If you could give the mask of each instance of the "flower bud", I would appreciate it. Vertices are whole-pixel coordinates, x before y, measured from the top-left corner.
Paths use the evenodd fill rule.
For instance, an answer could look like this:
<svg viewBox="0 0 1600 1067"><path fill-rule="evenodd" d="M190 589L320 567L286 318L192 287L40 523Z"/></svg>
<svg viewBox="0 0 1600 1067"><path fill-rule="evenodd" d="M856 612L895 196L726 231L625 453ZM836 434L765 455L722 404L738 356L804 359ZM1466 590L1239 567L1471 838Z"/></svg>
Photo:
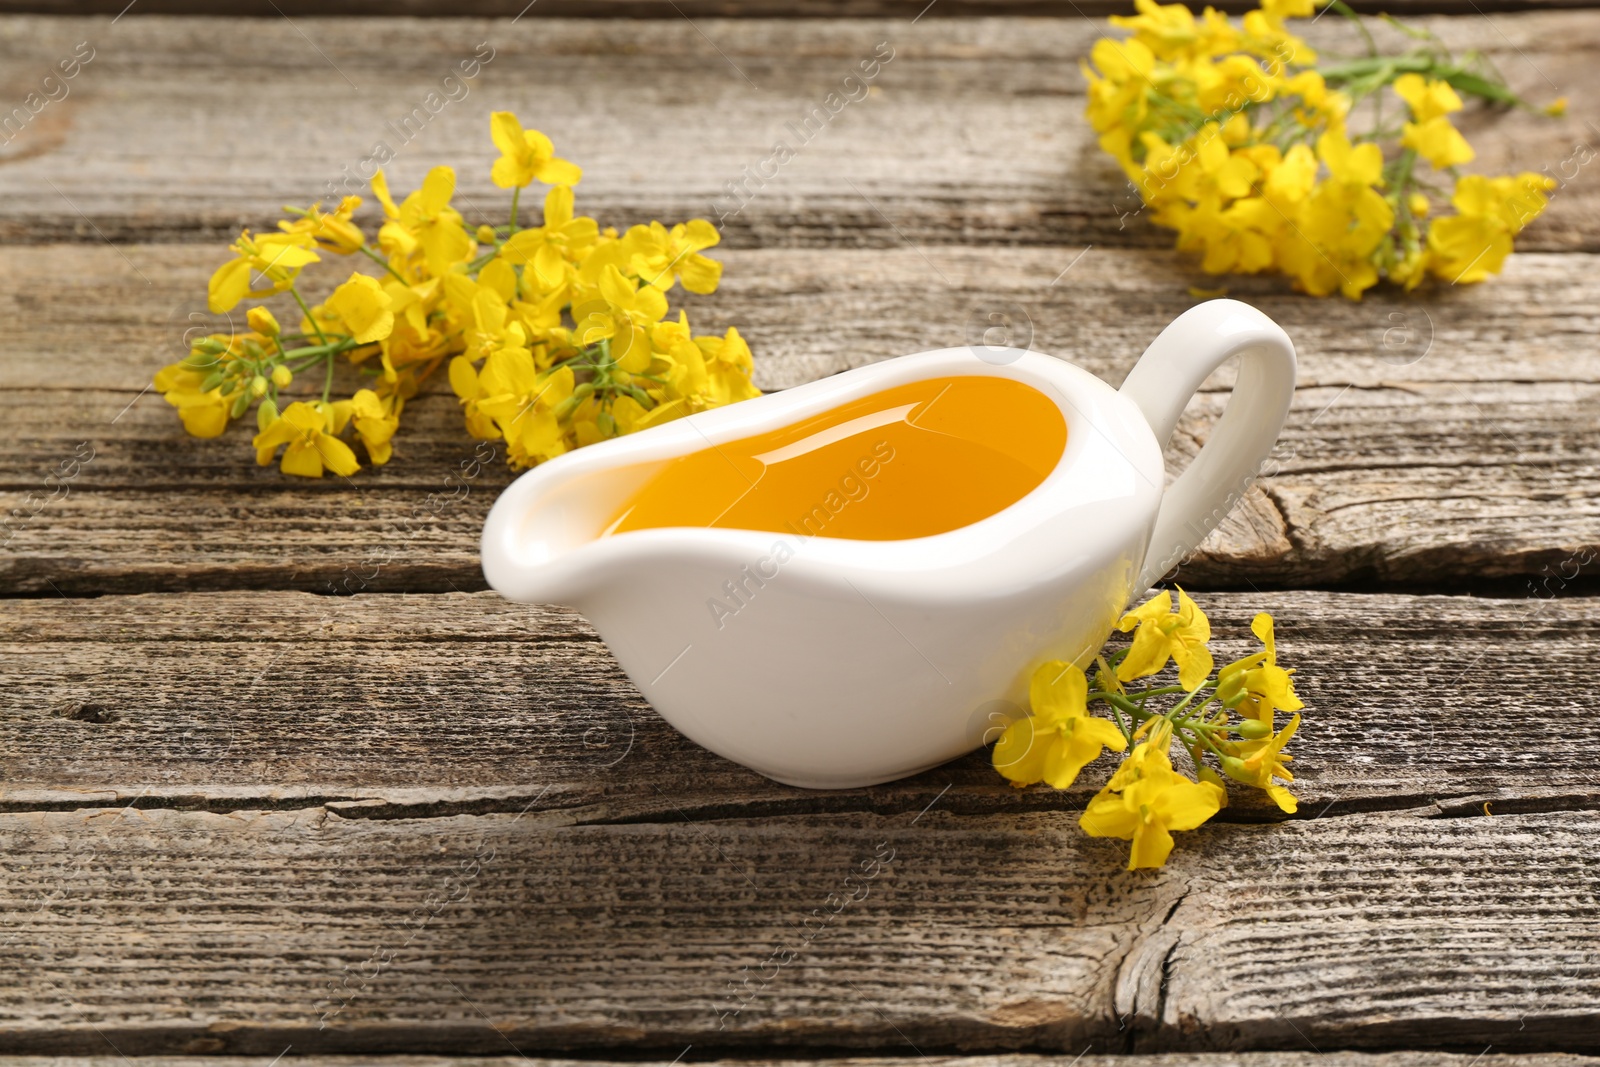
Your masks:
<svg viewBox="0 0 1600 1067"><path fill-rule="evenodd" d="M257 412L257 418L258 430L263 432L278 419L279 413L276 404L270 399L264 399L258 407Z"/></svg>
<svg viewBox="0 0 1600 1067"><path fill-rule="evenodd" d="M234 398L230 411L230 418L237 418L242 415L249 405L251 397L248 391L242 391Z"/></svg>
<svg viewBox="0 0 1600 1067"><path fill-rule="evenodd" d="M258 374L253 376L249 384L248 390L250 398L259 398L265 395L269 385L268 380L263 376Z"/></svg>
<svg viewBox="0 0 1600 1067"><path fill-rule="evenodd" d="M1245 719L1231 728L1233 732L1246 739L1259 739L1269 736L1272 732L1271 726L1255 719Z"/></svg>
<svg viewBox="0 0 1600 1067"><path fill-rule="evenodd" d="M215 370L203 380L200 389L201 392L208 392L219 387L223 382L225 375L224 369L219 369Z"/></svg>
<svg viewBox="0 0 1600 1067"><path fill-rule="evenodd" d="M247 311L247 320L251 328L257 332L267 337L276 337L280 332L280 326L270 311L266 307L258 306Z"/></svg>
<svg viewBox="0 0 1600 1067"><path fill-rule="evenodd" d="M1224 669L1219 673L1216 690L1216 697L1224 706L1230 709L1238 707L1248 695L1244 682L1244 671L1232 667Z"/></svg>
<svg viewBox="0 0 1600 1067"><path fill-rule="evenodd" d="M476 238L479 243L488 244L493 244L495 240L495 234L493 228L485 224L478 227L476 233Z"/></svg>
<svg viewBox="0 0 1600 1067"><path fill-rule="evenodd" d="M1253 778L1247 771L1245 761L1233 756L1222 756L1220 762L1224 773L1229 777L1245 783L1253 783Z"/></svg>
<svg viewBox="0 0 1600 1067"><path fill-rule="evenodd" d="M271 375L271 379L274 385L281 389L290 385L293 379L293 375L287 366L281 364L273 368Z"/></svg>

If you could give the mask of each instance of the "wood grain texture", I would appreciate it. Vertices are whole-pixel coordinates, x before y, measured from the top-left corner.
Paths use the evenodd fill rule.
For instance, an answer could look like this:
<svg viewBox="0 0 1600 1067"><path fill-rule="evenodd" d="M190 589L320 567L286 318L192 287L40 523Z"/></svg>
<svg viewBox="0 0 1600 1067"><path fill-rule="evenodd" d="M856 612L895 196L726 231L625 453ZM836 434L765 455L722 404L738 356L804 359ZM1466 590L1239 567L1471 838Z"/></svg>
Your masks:
<svg viewBox="0 0 1600 1067"><path fill-rule="evenodd" d="M1480 1058L1458 1053L1409 1050L1379 1053L1343 1051L1315 1052L1281 1051L1269 1053L1177 1052L1109 1055L1086 1053L1076 1061L1084 1067L1471 1067L1475 1062L1482 1067L1595 1067L1595 1058L1565 1053L1485 1054ZM390 1067L532 1067L622 1067L627 1063L648 1067L670 1067L670 1062L711 1062L736 1067L798 1067L814 1063L826 1067L1061 1067L1063 1057L1022 1053L988 1055L823 1057L787 1060L750 1058L676 1061L643 1059L564 1059L508 1054L497 1056L437 1056L397 1054L385 1056L382 1062ZM131 1062L142 1067L154 1060L107 1056L76 1056L56 1057L0 1056L0 1067L124 1067ZM187 1067L267 1067L267 1058L186 1054L181 1063ZM305 1067L368 1067L371 1059L351 1056L324 1055L296 1058Z"/></svg>
<svg viewBox="0 0 1600 1067"><path fill-rule="evenodd" d="M931 7L926 0L631 0L537 0L540 18L651 18L674 17L717 18L913 18ZM319 3L312 0L140 0L128 14L276 18L282 16L349 17L403 17L437 19L473 17L511 19L523 11L524 0L335 0ZM1123 0L940 0L928 13L940 19L956 16L1063 16L1133 14L1134 6ZM1360 12L1406 14L1471 14L1591 8L1589 0L1361 0L1352 0L1351 7ZM117 16L129 7L123 0L0 0L0 14L93 15ZM1225 0L1212 6L1232 13L1255 8L1251 0Z"/></svg>
<svg viewBox="0 0 1600 1067"><path fill-rule="evenodd" d="M853 812L914 813L939 796L941 811L982 815L1078 809L1110 772L1098 764L1069 792L1011 789L979 753L911 779L870 789L812 792L771 783L688 742L655 715L586 623L571 613L505 602L493 593L319 597L301 593L231 593L4 601L0 606L0 649L9 683L0 690L0 731L7 737L0 810L21 811L130 806L235 810L324 806L350 818L390 819L490 812L545 814L592 822ZM1296 684L1309 709L1294 748L1302 817L1386 809L1540 811L1600 807L1600 780L1588 755L1600 741L1593 713L1600 599L1512 600L1287 592L1201 594L1224 661L1254 649L1248 626L1258 609L1277 617L1281 662L1301 668ZM1239 789L1222 819L1246 822L1283 817L1251 792ZM1468 741L1463 731L1505 742Z"/></svg>
<svg viewBox="0 0 1600 1067"><path fill-rule="evenodd" d="M1072 812L966 817L932 811L594 826L542 812L393 821L346 819L322 809L280 812L89 811L0 815L1 897L13 994L0 1006L0 1046L13 1053L101 1053L108 1041L126 1053L432 1052L593 1051L624 1048L665 1058L692 1044L704 1054L847 1048L894 1055L948 1051L1389 1048L1600 1052L1600 975L1592 951L1600 926L1600 812L1443 819L1396 814L1278 824L1208 826L1187 835L1164 871L1125 872L1123 843L1084 837Z"/></svg>
<svg viewBox="0 0 1600 1067"><path fill-rule="evenodd" d="M1079 61L1104 25L1063 8L1065 18L733 20L678 17L649 21L546 18L542 4L522 20L317 19L313 34L277 15L262 20L10 18L0 30L0 116L22 103L51 67L85 41L95 52L60 102L47 104L0 151L0 237L8 241L214 239L270 224L281 205L326 198L382 144L396 155L387 170L396 189L411 189L434 163L451 163L460 173L458 204L470 219L501 222L508 197L490 184L486 114L507 107L544 129L587 171L577 197L605 222L724 214L724 236L733 246L1072 245L1171 247L1171 235L1148 224L1116 166L1100 152L1084 119ZM1486 13L1421 20L1457 52L1481 51L1502 68L1513 87L1542 102L1567 93L1577 105L1563 120L1477 112L1463 122L1484 171L1547 170L1564 182L1550 210L1518 240L1525 250L1600 250L1600 193L1593 178L1600 20L1585 12ZM868 95L797 130L881 42L894 51ZM1355 32L1335 17L1311 27L1312 42L1329 54L1359 51ZM469 86L443 82L455 64L474 55L482 43L494 56ZM755 178L781 140L796 157ZM730 182L747 182L745 195L730 197Z"/></svg>
<svg viewBox="0 0 1600 1067"><path fill-rule="evenodd" d="M344 481L298 481L256 466L242 423L220 442L186 438L173 411L145 388L152 370L179 352L218 251L190 246L107 247L102 244L0 249L0 312L8 322L8 359L0 368L0 513L16 508L0 558L0 588L54 595L154 589L269 588L462 591L483 587L476 546L486 508L511 475L499 462L462 481L474 451L443 382L409 407L393 462ZM1240 588L1359 582L1445 588L1501 576L1511 587L1590 575L1600 551L1600 429L1593 416L1600 389L1593 352L1594 257L1523 254L1490 286L1439 290L1416 299L1379 293L1358 304L1288 294L1270 279L1253 279L1230 290L1283 323L1300 350L1300 392L1265 477L1180 572L1190 586ZM1081 249L789 250L728 251L722 289L687 304L699 330L739 325L757 351L759 385L778 389L899 354L978 340L992 313L1009 317L1011 341L1063 356L1116 384L1162 327L1196 301L1187 291L1194 278L1173 252ZM1193 404L1169 455L1177 470L1205 437L1232 380L1226 368ZM84 445L94 454L63 490L45 479Z"/></svg>

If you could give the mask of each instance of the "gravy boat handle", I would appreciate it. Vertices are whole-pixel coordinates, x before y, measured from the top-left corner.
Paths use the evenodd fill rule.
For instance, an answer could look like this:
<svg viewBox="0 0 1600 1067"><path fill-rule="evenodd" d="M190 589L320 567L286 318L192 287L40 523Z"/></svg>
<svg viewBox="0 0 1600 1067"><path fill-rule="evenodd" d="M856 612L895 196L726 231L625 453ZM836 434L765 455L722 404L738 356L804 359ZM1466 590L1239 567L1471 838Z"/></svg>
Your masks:
<svg viewBox="0 0 1600 1067"><path fill-rule="evenodd" d="M1139 408L1163 449L1171 438L1186 405L1207 377L1225 361L1237 355L1240 365L1232 395L1209 440L1163 496L1134 596L1147 589L1190 554L1252 486L1277 439L1290 407L1296 382L1296 357L1292 343L1283 329L1257 309L1236 300L1220 299L1197 305L1175 319L1147 348L1120 389Z"/></svg>

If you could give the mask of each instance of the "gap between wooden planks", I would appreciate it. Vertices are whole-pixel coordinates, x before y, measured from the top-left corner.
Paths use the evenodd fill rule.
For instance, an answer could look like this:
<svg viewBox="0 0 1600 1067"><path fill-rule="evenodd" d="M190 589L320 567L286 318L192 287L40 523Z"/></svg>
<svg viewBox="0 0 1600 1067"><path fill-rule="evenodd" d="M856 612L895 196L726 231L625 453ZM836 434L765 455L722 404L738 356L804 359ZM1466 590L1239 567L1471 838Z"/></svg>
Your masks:
<svg viewBox="0 0 1600 1067"><path fill-rule="evenodd" d="M713 1063L725 1067L954 1067L1064 1067L1068 1062L1087 1067L1475 1067L1595 1067L1596 1058L1563 1053L1525 1054L1484 1054L1480 1057L1459 1053L1420 1051L1372 1053L1336 1052L1085 1054L1079 1057L1008 1054L995 1055L818 1057L802 1059L717 1059L651 1060L557 1059L509 1054L498 1056L436 1056L392 1054L380 1061L389 1067L534 1067L670 1067L674 1062ZM37 1057L2 1056L0 1067L123 1067L143 1061L103 1056ZM184 1067L266 1067L264 1059L185 1054ZM369 1067L374 1061L363 1057L325 1055L298 1059L304 1067Z"/></svg>
<svg viewBox="0 0 1600 1067"><path fill-rule="evenodd" d="M232 239L241 226L268 227L282 205L365 192L363 162L395 154L387 169L393 189L409 190L438 162L457 167L459 206L471 222L503 223L509 197L491 185L487 113L507 107L550 134L562 153L586 168L577 203L609 224L723 215L726 240L736 246L899 246L903 243L1171 247L1172 236L1148 223L1119 170L1099 149L1083 115L1084 83L1077 64L1106 26L1063 5L1060 18L720 20L669 16L659 21L550 19L541 5L521 20L316 19L314 47L295 21L167 18L10 18L0 44L0 101L21 101L46 71L86 40L95 50L63 101L49 104L0 151L0 237L9 242ZM1563 183L1549 212L1518 239L1524 250L1600 251L1600 194L1593 174L1600 79L1600 19L1585 11L1500 14L1469 0L1465 15L1418 20L1458 53L1483 52L1515 87L1541 105L1565 93L1575 106L1565 119L1475 111L1461 119L1485 173L1542 170ZM1311 44L1331 57L1362 53L1356 31L1337 16L1321 18L1307 31ZM893 50L866 95L829 113L825 104L881 45ZM443 80L484 47L491 58L468 85ZM1411 44L1376 20L1368 20L1386 47ZM767 164L780 140L796 155L780 165Z"/></svg>
<svg viewBox="0 0 1600 1067"><path fill-rule="evenodd" d="M388 1055L381 1062L388 1067L648 1067L670 1067L674 1062L713 1063L723 1067L1062 1067L1069 1062L1086 1067L1475 1067L1596 1067L1595 1058L1562 1053L1528 1054L1485 1053L1478 1057L1458 1053L1414 1051L1376 1053L1283 1051L1270 1053L1174 1053L1104 1055L1086 1051L1079 1057L1009 1054L997 1055L820 1057L790 1060L750 1058L708 1060L687 1056L682 1060L653 1060L557 1059L509 1054L494 1056L438 1056ZM125 1067L129 1060L112 1056L36 1057L2 1056L0 1067ZM264 1060L188 1053L182 1061L185 1067L265 1067ZM328 1055L298 1059L302 1067L370 1067L370 1058Z"/></svg>
<svg viewBox="0 0 1600 1067"><path fill-rule="evenodd" d="M331 590L467 590L483 587L476 549L484 513L512 475L499 461L462 480L474 449L441 375L408 409L392 462L344 481L292 479L255 464L244 422L219 441L187 438L174 412L146 387L155 368L179 356L219 250L193 246L55 245L0 249L0 300L11 356L0 369L0 507L23 509L0 556L0 588L51 595L238 587ZM1249 279L1230 290L1283 323L1300 350L1300 392L1264 476L1178 575L1186 585L1241 588L1358 582L1443 588L1500 576L1517 592L1563 592L1600 557L1600 427L1593 416L1600 389L1593 356L1594 257L1519 253L1502 277L1483 287L1450 289L1420 300L1381 292L1357 304L1288 294L1277 280ZM729 250L719 292L685 302L697 329L718 332L736 323L756 348L758 385L777 389L899 354L963 343L991 310L1011 316L1018 343L1066 357L1115 385L1163 326L1192 304L1190 272L1174 252L1092 248L1061 285L1050 281L1084 250L967 248L938 251L939 277L920 250ZM1232 373L1226 368L1192 406L1168 455L1173 470L1187 462L1224 404ZM45 479L84 447L95 457L61 490ZM153 282L147 286L122 257L132 257Z"/></svg>
<svg viewBox="0 0 1600 1067"><path fill-rule="evenodd" d="M1078 810L1109 773L1109 759L1067 792L1013 789L994 772L984 751L902 782L865 789L815 792L778 785L691 744L656 716L588 625L572 612L508 603L493 593L333 597L242 592L0 601L0 652L9 668L0 708L8 741L1 809L18 813L85 808L195 808L214 811L326 808L348 818L381 820L497 812L584 823L915 811L937 799L940 811L979 816ZM1382 809L1464 815L1600 808L1600 782L1587 755L1600 740L1592 705L1600 599L1520 600L1295 592L1200 594L1200 604L1211 614L1221 663L1255 649L1248 627L1257 610L1276 615L1280 654L1309 709L1293 746L1301 819ZM1285 818L1252 791L1238 789L1219 819L1245 822Z"/></svg>
<svg viewBox="0 0 1600 1067"><path fill-rule="evenodd" d="M1135 13L1133 3L1122 0L786 0L538 0L539 17L604 19L637 18L711 18L851 19L974 16L1080 16ZM519 19L535 8L532 2L497 0L226 0L141 0L133 10L142 14L275 18L288 16L459 19L467 17ZM1591 7L1586 0L1363 0L1351 0L1352 9L1373 14L1386 12L1402 15L1495 13ZM117 16L128 9L123 0L0 0L0 14L94 15ZM1223 0L1210 6L1233 13L1256 9L1257 0Z"/></svg>
<svg viewBox="0 0 1600 1067"><path fill-rule="evenodd" d="M960 817L934 811L564 827L540 812L394 821L345 819L325 811L233 813L111 810L0 815L8 876L0 887L11 992L0 1007L0 1047L10 1052L98 1053L108 1040L124 1053L439 1052L494 1054L504 1049L714 1053L800 1051L1085 1050L1408 1048L1600 1052L1600 978L1591 955L1600 926L1600 813L1438 819L1392 814L1255 826L1217 824L1189 833L1161 872L1123 871L1125 844L1084 837L1072 812Z"/></svg>
<svg viewBox="0 0 1600 1067"><path fill-rule="evenodd" d="M1297 592L1205 595L1222 656L1243 652L1249 615L1270 608L1309 711L1296 747L1304 809L1290 822L1243 802L1183 841L1165 870L1126 873L1124 844L1085 838L1075 820L1093 780L1065 794L1004 787L979 755L894 786L812 794L766 782L688 744L653 718L588 629L571 614L509 605L490 595L321 598L287 592L6 601L0 654L17 672L0 697L13 750L0 829L0 908L11 992L0 1004L0 1050L11 1052L237 1053L578 1051L808 1053L988 1050L1357 1049L1599 1050L1600 816L1591 761L1596 599L1534 603Z"/></svg>

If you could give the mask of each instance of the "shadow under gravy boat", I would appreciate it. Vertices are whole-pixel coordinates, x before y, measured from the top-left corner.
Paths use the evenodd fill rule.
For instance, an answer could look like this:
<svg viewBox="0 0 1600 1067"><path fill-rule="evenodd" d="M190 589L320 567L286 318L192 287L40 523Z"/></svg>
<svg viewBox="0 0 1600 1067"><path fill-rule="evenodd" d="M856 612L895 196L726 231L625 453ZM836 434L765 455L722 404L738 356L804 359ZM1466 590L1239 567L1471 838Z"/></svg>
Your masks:
<svg viewBox="0 0 1600 1067"><path fill-rule="evenodd" d="M698 744L783 783L812 788L848 788L880 783L928 769L996 739L996 727L1022 713L1031 671L1049 659L1089 664L1127 603L1190 553L1247 489L1281 430L1294 390L1296 354L1285 332L1254 307L1217 299L1184 312L1153 341L1118 391L1069 363L1039 353L999 348L954 348L891 359L578 450L537 467L510 484L488 514L481 557L488 584L510 600L571 605L590 619L636 686L667 721ZM604 535L619 508L670 460L812 418L856 399L920 380L971 375L1005 377L1032 386L1057 404L1068 428L1061 458L1036 488L1000 511L945 533L900 540L860 540L761 530L669 526ZM1238 355L1235 391L1205 446L1164 494L1163 450L1189 398L1214 368Z"/></svg>

